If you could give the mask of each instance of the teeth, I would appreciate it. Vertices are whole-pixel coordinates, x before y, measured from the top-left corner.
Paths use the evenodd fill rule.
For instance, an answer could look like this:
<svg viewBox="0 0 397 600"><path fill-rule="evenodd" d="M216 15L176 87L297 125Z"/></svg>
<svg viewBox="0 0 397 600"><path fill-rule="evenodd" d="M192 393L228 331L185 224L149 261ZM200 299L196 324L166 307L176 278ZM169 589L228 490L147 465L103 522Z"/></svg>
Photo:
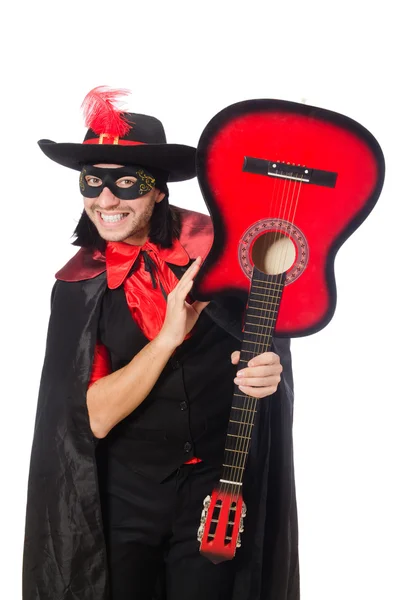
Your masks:
<svg viewBox="0 0 397 600"><path fill-rule="evenodd" d="M117 222L121 220L127 216L123 213L120 213L116 215L106 215L102 213L101 214L102 219L106 222Z"/></svg>

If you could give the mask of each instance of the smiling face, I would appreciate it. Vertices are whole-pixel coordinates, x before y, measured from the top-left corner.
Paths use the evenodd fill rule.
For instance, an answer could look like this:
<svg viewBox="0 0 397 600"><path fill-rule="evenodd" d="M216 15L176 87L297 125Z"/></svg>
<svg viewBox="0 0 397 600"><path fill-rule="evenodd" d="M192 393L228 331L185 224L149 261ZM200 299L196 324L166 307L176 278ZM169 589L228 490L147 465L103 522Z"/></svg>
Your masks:
<svg viewBox="0 0 397 600"><path fill-rule="evenodd" d="M97 197L84 196L84 207L88 216L97 228L99 235L107 241L123 241L130 244L143 245L148 238L151 218L155 204L162 201L165 194L154 187L144 194L134 199L122 199L115 195L106 185ZM88 186L90 193L94 193L94 189L102 186L104 181L99 177L101 169L115 169L122 168L122 165L108 164L96 164L95 169L95 175L82 172L81 186ZM115 180L115 187L120 191L120 195L124 197L129 195L128 190L138 185L136 176L126 174L126 167L121 177Z"/></svg>

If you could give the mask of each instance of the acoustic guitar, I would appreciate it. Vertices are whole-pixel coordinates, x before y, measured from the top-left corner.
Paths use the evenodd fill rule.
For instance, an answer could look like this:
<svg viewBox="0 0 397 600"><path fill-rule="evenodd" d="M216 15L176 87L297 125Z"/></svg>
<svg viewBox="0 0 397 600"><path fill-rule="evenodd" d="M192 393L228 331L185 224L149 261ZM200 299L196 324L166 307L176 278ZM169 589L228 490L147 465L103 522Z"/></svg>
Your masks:
<svg viewBox="0 0 397 600"><path fill-rule="evenodd" d="M334 314L336 303L334 261L338 249L366 218L374 207L383 186L385 167L382 150L371 133L354 120L340 114L316 107L285 101L260 99L241 102L225 108L211 120L200 137L197 152L197 173L199 184L214 225L214 242L195 280L194 295L198 300L210 300L218 296L231 295L242 297L246 305L243 329L244 333L239 368L244 368L251 358L270 349L273 335L284 337L298 337L315 333L327 325ZM205 500L198 533L201 553L215 563L232 558L240 545L246 508L242 496L243 477L257 410L257 399L244 394L235 386L227 435L222 476L216 489Z"/></svg>

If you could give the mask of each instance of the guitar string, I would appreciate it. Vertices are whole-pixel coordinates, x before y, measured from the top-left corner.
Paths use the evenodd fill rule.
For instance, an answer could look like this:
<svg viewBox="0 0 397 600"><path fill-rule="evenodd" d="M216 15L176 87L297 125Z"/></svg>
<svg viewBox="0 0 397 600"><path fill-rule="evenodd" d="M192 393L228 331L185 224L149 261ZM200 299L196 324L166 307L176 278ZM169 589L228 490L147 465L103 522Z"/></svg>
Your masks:
<svg viewBox="0 0 397 600"><path fill-rule="evenodd" d="M266 288L266 282L260 279L259 282L263 284L263 287L267 293L261 294L262 300L267 297L266 308L260 309L260 315L256 333L252 333L255 340L255 355L261 354L269 343L271 339L271 333L274 322L273 314L275 309L269 306L278 303L282 278L282 274L278 276L276 271L275 281L271 282L270 290ZM243 445L244 450L243 458L247 459L255 420L258 398L248 395L246 405L249 411L246 429L250 431ZM277 186L281 192L281 201L276 203L276 208L278 207L279 214L275 216L276 226L281 217L281 211L285 212L289 201L290 181L284 180L282 185ZM277 242L277 236L279 232L276 228L275 242ZM274 186L279 181L276 178ZM257 286L257 290L261 289ZM270 311L270 318L268 314ZM269 270L275 270L274 268Z"/></svg>
<svg viewBox="0 0 397 600"><path fill-rule="evenodd" d="M236 416L239 423L238 441L235 445L237 446L240 439L244 440L236 454L236 466L234 463L235 460L233 456L232 466L228 467L231 474L231 481L242 481L245 465L252 436L252 432L256 414L257 398L250 396L244 395L243 406L244 412L249 412L248 417L248 422L242 417ZM268 311L272 315L271 309L260 309L264 314L258 318L262 327L258 326L257 338L253 344L258 347L256 354L260 353L260 349L269 344L273 334L275 317L271 319L265 315ZM281 247L279 252L276 251L273 263L275 263L278 255L279 261L277 269L272 268L276 275L276 285L270 290L276 293L266 295L272 300L280 301L282 282L288 251L288 244L285 244L285 250ZM302 180L300 180L294 209L294 197L297 185L297 181L294 181L288 213L288 216L286 220L286 210L288 206L288 198L291 185L291 180L289 180L284 209L282 217L280 212L279 219L292 225L294 221L302 184ZM269 324L266 327L271 330L264 334L265 339L264 342L260 342L261 330L266 322ZM275 244L285 235L282 231L280 222L280 230L276 229ZM241 492L240 486L235 485L232 494L237 500ZM248 436L242 436L241 428ZM273 204L274 192L274 187L273 190L271 208ZM237 470L235 467L239 468L240 473L233 473ZM251 286L251 292L254 282L252 277ZM247 308L252 309L250 302ZM291 221L291 210L293 210L293 215ZM255 334L250 334L250 336L255 338ZM282 193L282 200L286 196ZM282 203L279 208L282 209ZM255 289L259 289L257 285ZM270 321L273 321L270 326ZM269 213L272 214L270 209Z"/></svg>
<svg viewBox="0 0 397 600"><path fill-rule="evenodd" d="M253 424L256 413L256 398L243 393L242 410L242 421L239 427L238 434L239 438L236 444L237 449L236 456L232 463L235 468L231 471L232 475L231 477L232 481L242 481L242 477L245 463L247 459L249 446L251 440ZM288 181L284 180L282 186L280 180L274 179L270 207L267 213L276 220L280 218L273 214L273 208L275 196L277 197L275 204L280 209L283 205L284 199L289 196L285 192ZM259 313L258 322L258 331L253 331L250 335L253 339L254 349L249 353L253 356L259 354L264 345L261 341L261 333L268 318L268 309L264 310L262 309ZM276 296L269 294L270 301L274 300ZM251 279L251 286L254 285L258 290L258 287ZM249 308L253 308L252 302Z"/></svg>
<svg viewBox="0 0 397 600"><path fill-rule="evenodd" d="M285 205L284 212L282 216L282 221L286 220L293 225L299 200L301 190L302 182L301 180L298 186L296 180L292 185L290 179L287 191L287 201ZM284 258L280 258L278 266L272 270L276 270L276 275L274 291L276 292L272 299L277 299L277 303L281 300L280 295L281 297L284 286L282 282L286 257L286 249L284 252ZM278 317L274 315L270 326L267 333L265 333L265 340L263 346L269 345L272 338L276 319ZM281 250L275 255L280 257L283 253ZM252 413L252 426L254 421L255 415ZM281 239L283 234L280 230L279 240ZM288 206L288 215L286 215L286 209ZM258 400L259 399L254 399L256 405ZM291 211L293 211L293 215L291 220Z"/></svg>
<svg viewBox="0 0 397 600"><path fill-rule="evenodd" d="M286 197L287 197L282 218L283 222L287 219L288 222L293 224L295 217L301 190L302 182L300 179L299 186L295 180L292 185L292 192L290 195L291 187L291 180L289 180ZM248 456L249 447L256 414L257 398L248 396L245 408L249 407L249 418L246 426L247 434L243 439L246 440L242 445L243 449L240 463L243 468ZM275 255L275 259L279 256L279 263L276 269L276 278L272 289L270 290L276 293L266 295L272 304L273 299L278 304L283 286L282 282L288 247L286 246L285 250L280 249ZM274 327L276 316L271 319L265 315L268 312L274 312L270 309L262 309L264 313L263 319L268 322L272 321L274 322L265 326L268 330L265 334L258 333L258 348L256 352L258 354L269 344L273 335ZM279 240L284 235L280 229ZM260 339L261 334L265 339L261 343ZM241 469L240 475L242 480L243 473L243 469ZM286 216L286 211L288 207L288 216ZM292 221L291 219L291 211L293 211ZM293 199L296 194L296 200ZM264 324L262 322L262 330ZM281 259L282 253L284 255ZM280 219L281 213L278 218Z"/></svg>
<svg viewBox="0 0 397 600"><path fill-rule="evenodd" d="M234 426L228 427L227 436L226 436L228 452L225 452L224 472L224 478L232 483L229 487L233 499L237 499L240 494L239 475L238 477L239 458L241 451L238 444L242 441L244 422L244 407L240 405L245 403L238 400L238 399L245 396L239 388L236 383L233 398L232 410L230 419L238 421ZM226 491L228 484L221 482L221 489ZM239 369L243 368L241 362L244 360L240 353ZM249 285L252 286L252 277ZM246 260L249 260L249 255Z"/></svg>
<svg viewBox="0 0 397 600"><path fill-rule="evenodd" d="M283 215L283 220L288 222L292 228L294 224L296 213L302 188L303 178L303 174L302 177L294 181L293 186L292 195L292 200L289 211L288 216ZM280 264L279 262L278 269L279 271L284 270L284 266L286 263L288 251L288 244L285 244L285 249L283 259ZM296 252L295 253L293 265L297 257ZM291 239L291 234L285 236L289 239ZM296 202L293 198L296 194ZM291 215L291 211L293 211L292 218ZM293 249L295 250L295 244Z"/></svg>
<svg viewBox="0 0 397 600"><path fill-rule="evenodd" d="M252 406L252 397L248 396L237 387L240 393L237 396L242 397L242 401L236 404L241 404L240 409L235 409L240 413L235 417L239 422L236 435L237 439L234 445L235 449L230 471L230 477L231 481L242 482L242 475L244 470L244 466L247 458L247 446L250 440L245 438L251 438L249 429L252 429L249 416L255 417L255 412L249 413L257 407ZM273 183L269 209L268 214L272 214L274 202L277 207L279 202L280 190L280 186L276 185L278 183L275 179ZM254 338L254 350L249 353L254 357L257 346L258 336L253 335L249 336ZM241 485L234 485L234 493L237 497L241 492ZM250 297L252 292L254 268L253 265L250 289ZM266 312L264 315L260 315L259 319L266 320ZM281 190L281 196L283 197L283 190ZM250 352L247 348L246 353ZM252 263L254 261L251 255Z"/></svg>
<svg viewBox="0 0 397 600"><path fill-rule="evenodd" d="M239 438L236 443L236 457L233 461L232 480L241 482L245 464L248 456L248 450L251 439L252 430L256 412L256 399L246 394L242 393L243 398L242 403L242 411L241 422L238 433ZM258 326L259 332L254 331L249 335L253 339L254 349L250 351L249 349L245 350L252 356L259 354L262 346L260 332L263 328L267 320L267 311L261 311L258 318L259 321ZM278 185L279 181L274 178L270 206L268 214L272 215L274 201L276 206L282 206L285 198L285 192L286 182L284 181L282 186ZM252 292L252 287L258 288L252 275L250 292ZM252 271L253 276L255 271L255 265ZM252 307L252 303L250 303L248 308ZM242 486L235 486L239 488Z"/></svg>
<svg viewBox="0 0 397 600"><path fill-rule="evenodd" d="M237 458L233 457L232 465L228 466L231 474L231 481L242 481L245 466L248 456L249 446L251 441L253 428L256 414L257 398L250 396L244 395L243 407L243 411L249 413L247 422L242 414L241 420L237 414L236 418L239 422L238 442L244 440L235 454ZM272 313L271 309L260 309L264 313L262 317L259 317L259 322L263 319L262 327L258 326L257 338L254 343L257 347L256 354L259 354L271 340L276 317L269 319L266 314L268 312ZM280 204L280 209L284 208L282 217L281 212L277 219L291 223L290 215L295 203L295 205L292 221L294 221L301 189L302 181L300 181L297 193L296 201L294 204L294 197L297 185L296 181L294 182L291 196L292 202L288 203L288 198L292 180L288 180L287 194L285 195L285 184L282 194L282 200L286 197L285 205ZM286 243L284 253L282 248L276 253L273 260L273 264L275 263L278 255L279 262L276 272L276 285L270 290L277 293L274 294L268 294L268 298L279 301L280 292L282 284L282 280L288 252L288 246ZM271 330L264 334L265 340L261 342L260 337L262 335L260 332L266 322L270 322L273 319L273 324L265 326ZM232 494L233 499L238 500L241 490L239 485L235 485ZM281 229L276 230L275 243L280 240L284 235ZM269 213L271 215L272 205L273 205L275 180ZM288 216L286 220L286 212L288 206ZM253 308L251 304L248 308ZM255 334L251 334L255 339ZM246 432L246 436L241 434ZM277 233L279 236L277 240Z"/></svg>

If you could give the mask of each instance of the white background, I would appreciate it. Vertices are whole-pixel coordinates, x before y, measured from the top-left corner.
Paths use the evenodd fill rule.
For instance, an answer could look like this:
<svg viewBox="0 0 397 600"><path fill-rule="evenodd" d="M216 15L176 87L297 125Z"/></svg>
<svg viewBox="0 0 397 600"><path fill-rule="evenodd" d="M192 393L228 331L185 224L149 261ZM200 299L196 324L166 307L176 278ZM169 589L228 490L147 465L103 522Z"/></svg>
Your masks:
<svg viewBox="0 0 397 600"><path fill-rule="evenodd" d="M2 258L1 281L2 344L0 481L1 597L8 600L21 600L20 580L27 479L37 392L43 357L53 275L75 251L69 241L82 207L77 173L52 163L40 151L35 141L45 137L60 142L81 142L85 131L79 107L85 94L98 84L131 89L128 110L156 115L165 125L168 141L196 145L203 128L218 111L235 102L252 98L275 98L311 104L345 114L371 130L385 153L387 173L382 195L370 216L338 252L336 263L338 306L332 322L319 334L293 341L296 399L294 437L300 533L302 600L396 599L396 453L395 318L396 162L395 22L389 0L368 3L356 1L245 2L195 2L172 0L165 2L45 2L18 3L3 16L2 36L1 215ZM172 203L208 213L196 181L170 185Z"/></svg>

